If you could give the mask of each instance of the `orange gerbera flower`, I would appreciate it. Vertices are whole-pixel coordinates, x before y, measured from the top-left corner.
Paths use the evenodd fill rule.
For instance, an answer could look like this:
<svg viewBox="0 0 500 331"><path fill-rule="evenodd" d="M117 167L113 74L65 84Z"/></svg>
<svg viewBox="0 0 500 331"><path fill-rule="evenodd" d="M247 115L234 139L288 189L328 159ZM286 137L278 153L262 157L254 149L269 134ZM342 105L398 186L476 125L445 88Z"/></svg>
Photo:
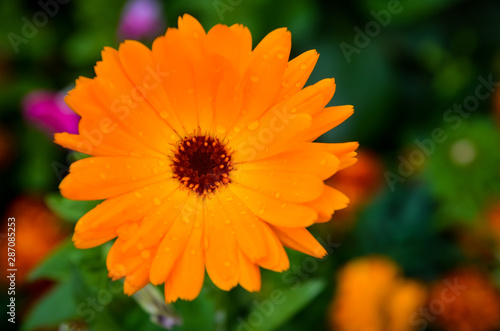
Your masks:
<svg viewBox="0 0 500 331"><path fill-rule="evenodd" d="M74 243L81 248L93 247L117 237L106 260L110 277L117 279L125 277L125 292L131 294L147 284L165 284L166 301L196 298L202 286L205 269L212 280L220 289L229 290L238 284L250 291L260 290L260 267L282 272L290 266L283 245L321 258L326 252L305 228L316 222L327 222L334 210L346 207L348 200L342 193L324 185L323 181L339 170L355 163L357 143L324 144L311 141L351 116L352 106L325 107L335 92L334 79L326 79L303 89L318 57L316 51L309 51L290 61L291 35L284 27L271 32L252 50L251 34L246 27L217 25L208 32L190 15L179 18L179 29L171 28L154 42L151 50L136 41L126 41L116 50L107 47L102 53L103 60L95 66L96 78L81 78L65 100L81 117L78 135L64 133L54 136L57 144L94 156L74 163L59 188L65 197L77 200L107 199L83 217L75 227Z"/></svg>

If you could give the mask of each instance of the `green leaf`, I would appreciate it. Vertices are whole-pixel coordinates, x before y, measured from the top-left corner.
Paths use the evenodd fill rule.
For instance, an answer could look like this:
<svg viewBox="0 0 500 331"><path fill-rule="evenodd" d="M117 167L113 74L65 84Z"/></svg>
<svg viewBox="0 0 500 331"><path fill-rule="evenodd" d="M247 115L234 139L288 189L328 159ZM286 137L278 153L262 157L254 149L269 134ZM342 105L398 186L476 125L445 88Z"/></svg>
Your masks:
<svg viewBox="0 0 500 331"><path fill-rule="evenodd" d="M41 299L38 303L30 312L25 320L23 327L23 330L32 330L41 327L51 327L56 326L60 323L77 317L77 305L72 295L72 286L71 282L63 282L55 287L54 289Z"/></svg>
<svg viewBox="0 0 500 331"><path fill-rule="evenodd" d="M215 330L215 323L216 309L214 301L210 299L207 294L208 290L204 288L196 299L192 301L178 301L173 304L175 310L179 312L182 318L182 325L175 327L174 330L183 330L187 331L192 330L201 330L208 331Z"/></svg>
<svg viewBox="0 0 500 331"><path fill-rule="evenodd" d="M239 324L248 323L253 330L258 331L270 331L275 330L290 319L318 296L326 288L326 282L322 280L310 280L295 288L281 289L274 289L271 293L270 298L259 302L255 301L252 310L248 316L249 317L258 315L260 318L247 319L243 321L239 319ZM254 322L261 319L263 322L259 324Z"/></svg>
<svg viewBox="0 0 500 331"><path fill-rule="evenodd" d="M46 196L46 203L49 208L58 216L63 219L67 221L75 223L84 215L89 211L98 205L102 201L75 201L67 199L63 197L58 193L51 193Z"/></svg>
<svg viewBox="0 0 500 331"><path fill-rule="evenodd" d="M71 270L71 266L68 259L68 255L72 254L76 249L73 244L71 240L67 240L58 246L59 247L54 250L51 255L47 258L39 265L34 270L29 273L28 278L29 281L33 281L39 279L44 278L61 281L66 279L70 276Z"/></svg>

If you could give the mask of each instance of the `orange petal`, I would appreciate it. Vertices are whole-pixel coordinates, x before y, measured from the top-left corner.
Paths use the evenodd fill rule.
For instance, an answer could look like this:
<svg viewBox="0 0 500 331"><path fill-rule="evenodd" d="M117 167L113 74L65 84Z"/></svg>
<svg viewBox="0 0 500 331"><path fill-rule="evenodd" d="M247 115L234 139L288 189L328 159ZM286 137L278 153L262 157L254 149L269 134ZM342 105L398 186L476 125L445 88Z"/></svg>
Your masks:
<svg viewBox="0 0 500 331"><path fill-rule="evenodd" d="M248 169L244 171L236 171L232 178L233 181L242 185L249 189L286 202L299 203L313 200L320 196L323 190L323 181L317 176L313 174L285 171L277 171L261 169L262 170L252 170Z"/></svg>
<svg viewBox="0 0 500 331"><path fill-rule="evenodd" d="M288 228L275 226L271 226L278 238L285 246L304 253L315 257L320 258L324 257L327 253L326 251L311 234L307 229L303 228Z"/></svg>
<svg viewBox="0 0 500 331"><path fill-rule="evenodd" d="M225 190L216 195L215 199L217 199L223 211L224 216L224 222L228 221L234 230L238 246L249 259L253 262L267 255L267 247L264 236L263 237L262 221L256 217L252 211L235 195L228 190Z"/></svg>
<svg viewBox="0 0 500 331"><path fill-rule="evenodd" d="M288 227L293 227L308 226L314 223L317 218L316 212L311 208L301 205L289 203L285 203L274 198L271 198L262 194L246 188L237 184L231 184L231 186L227 188L229 190L237 196L260 218L269 223L276 225Z"/></svg>
<svg viewBox="0 0 500 331"><path fill-rule="evenodd" d="M70 166L70 174L65 177L59 186L62 195L70 199L77 200L97 200L109 198L137 190L146 186L172 179L171 168L166 160L150 158L114 157L92 157L77 161Z"/></svg>
<svg viewBox="0 0 500 331"><path fill-rule="evenodd" d="M343 122L352 115L354 111L352 106L337 106L335 107L329 107L324 109L314 117L311 127L301 134L301 136L304 140L313 141L326 132L334 128Z"/></svg>
<svg viewBox="0 0 500 331"><path fill-rule="evenodd" d="M279 102L299 92L304 86L313 70L318 59L319 55L315 50L310 50L298 56L289 62L284 74L281 90L276 100Z"/></svg>
<svg viewBox="0 0 500 331"><path fill-rule="evenodd" d="M96 246L105 242L117 236L116 229L125 224L138 221L145 215L156 208L155 203L155 198L161 199L165 196L172 190L176 188L176 184L172 182L168 185L155 184L136 191L106 200L84 215L76 224L73 239L77 248L88 248Z"/></svg>
<svg viewBox="0 0 500 331"><path fill-rule="evenodd" d="M238 250L239 264L239 282L243 288L250 292L259 291L261 287L261 278L260 271L258 265L250 261L250 259L240 250Z"/></svg>
<svg viewBox="0 0 500 331"><path fill-rule="evenodd" d="M308 173L317 175L320 179L325 180L332 176L338 169L339 165L339 160L332 153L310 151L306 149L289 152L286 152L278 154L269 158L251 162L239 163L237 166L238 171L245 172L251 170L282 171L298 172L303 173Z"/></svg>
<svg viewBox="0 0 500 331"><path fill-rule="evenodd" d="M218 202L214 207L206 210L206 228L205 237L206 268L208 274L215 285L224 290L229 290L237 285L238 281L238 257L237 253L238 249L235 231L230 221L224 213L223 208Z"/></svg>
<svg viewBox="0 0 500 331"><path fill-rule="evenodd" d="M200 210L202 203L198 197L190 196L183 205L178 209L181 211L172 224L172 226L164 236L158 248L157 253L153 261L150 272L150 282L155 285L165 282L170 273L174 268L175 263L179 259L186 247L193 231L193 228L197 228L204 225L200 223L200 215L203 213ZM195 222L197 225L193 226Z"/></svg>
<svg viewBox="0 0 500 331"><path fill-rule="evenodd" d="M258 260L257 263L262 267L274 271L281 272L289 268L289 260L287 255L281 243L276 236L268 224L263 223L265 231L263 231L264 235L267 245L267 256L263 258Z"/></svg>
<svg viewBox="0 0 500 331"><path fill-rule="evenodd" d="M318 220L315 222L320 223L329 221L334 212L334 211L346 208L349 202L349 198L339 191L330 187L325 185L323 193L319 198L313 201L304 204L317 211L318 215Z"/></svg>
<svg viewBox="0 0 500 331"><path fill-rule="evenodd" d="M192 300L196 298L201 290L203 283L205 270L203 245L204 229L204 224L203 213L198 213L190 236L185 249L182 255L177 261L171 272L165 285L165 299L167 303L177 300L179 298L185 300ZM195 224L198 222L198 226Z"/></svg>

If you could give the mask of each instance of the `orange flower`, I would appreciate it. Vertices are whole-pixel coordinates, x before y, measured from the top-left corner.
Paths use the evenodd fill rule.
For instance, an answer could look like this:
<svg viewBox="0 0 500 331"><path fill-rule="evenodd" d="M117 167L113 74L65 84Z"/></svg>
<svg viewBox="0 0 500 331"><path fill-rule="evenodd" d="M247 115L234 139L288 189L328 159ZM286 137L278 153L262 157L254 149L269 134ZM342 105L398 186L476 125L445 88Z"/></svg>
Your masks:
<svg viewBox="0 0 500 331"><path fill-rule="evenodd" d="M339 274L337 292L331 308L330 321L331 329L338 331L408 331L417 329L409 323L410 317L426 300L427 292L426 288L418 282L401 278L397 266L391 261L381 257L369 257L356 260L346 265Z"/></svg>
<svg viewBox="0 0 500 331"><path fill-rule="evenodd" d="M484 275L475 270L469 269L462 269L449 274L445 279L449 282L440 282L435 285L431 291L430 304L432 309L432 301L443 302L443 308L436 312L436 324L446 331L491 331L500 329L500 298L498 293L489 279ZM456 294L449 290L450 283L457 284Z"/></svg>
<svg viewBox="0 0 500 331"><path fill-rule="evenodd" d="M116 50L105 48L93 79L81 78L65 100L82 118L79 127L79 135L57 134L54 139L58 144L94 156L74 163L59 188L65 197L77 200L107 199L86 215L76 225L74 241L78 248L95 247L118 236L108 255L107 262L110 277L117 279L125 277L125 293L131 294L148 284L165 284L166 302L195 299L202 286L205 269L212 280L221 289L228 290L239 284L249 291L260 290L260 267L278 271L286 270L290 266L283 245L317 257L327 253L305 228L317 222L326 222L334 210L346 207L348 200L342 193L323 184L325 179L355 162L357 143L323 144L312 141L353 114L352 106L325 107L335 92L334 79L325 79L309 87L303 88L318 58L316 51L309 51L290 61L291 35L285 28L277 29L265 37L252 52L251 32L245 27L217 25L208 32L190 15L179 18L179 29L170 28L165 35L156 39L151 50L136 41L126 41Z"/></svg>
<svg viewBox="0 0 500 331"><path fill-rule="evenodd" d="M15 217L15 266L17 270L16 277L19 282L24 282L26 276L31 270L38 263L64 238L64 232L60 225L56 216L38 199L27 197L20 197L13 201L5 216L9 218ZM7 236L1 240L1 248L2 252L7 252ZM7 270L7 258L2 259L2 268ZM2 233L8 233L5 229Z"/></svg>

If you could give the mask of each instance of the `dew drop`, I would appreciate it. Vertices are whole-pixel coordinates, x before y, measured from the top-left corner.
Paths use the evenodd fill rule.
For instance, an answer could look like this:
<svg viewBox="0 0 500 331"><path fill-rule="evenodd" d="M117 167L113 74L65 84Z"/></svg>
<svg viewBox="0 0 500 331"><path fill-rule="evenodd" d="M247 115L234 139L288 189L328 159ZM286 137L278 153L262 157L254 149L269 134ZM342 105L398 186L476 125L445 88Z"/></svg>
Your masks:
<svg viewBox="0 0 500 331"><path fill-rule="evenodd" d="M138 131L138 135L141 136L145 135L144 134L142 131Z"/></svg>
<svg viewBox="0 0 500 331"><path fill-rule="evenodd" d="M160 171L156 168L152 168L153 175L154 174L158 174L159 172Z"/></svg>
<svg viewBox="0 0 500 331"><path fill-rule="evenodd" d="M282 53L277 53L277 55L276 55L278 59L283 59L284 58L284 54Z"/></svg>
<svg viewBox="0 0 500 331"><path fill-rule="evenodd" d="M127 169L131 169L131 165L130 164L126 164L126 167Z"/></svg>
<svg viewBox="0 0 500 331"><path fill-rule="evenodd" d="M167 253L168 253L172 250L168 247L167 247L163 250Z"/></svg>
<svg viewBox="0 0 500 331"><path fill-rule="evenodd" d="M153 199L153 203L156 207L157 206L161 205L161 201L158 197L154 197Z"/></svg>
<svg viewBox="0 0 500 331"><path fill-rule="evenodd" d="M231 263L227 261L224 263L225 268L226 267L230 267L231 265Z"/></svg>
<svg viewBox="0 0 500 331"><path fill-rule="evenodd" d="M110 164L106 164L105 167L106 169L110 169L111 168Z"/></svg>
<svg viewBox="0 0 500 331"><path fill-rule="evenodd" d="M224 126L220 125L219 124L216 128L217 133L222 134L224 134L226 132L226 128Z"/></svg>
<svg viewBox="0 0 500 331"><path fill-rule="evenodd" d="M259 212L259 214L262 214L260 215L264 214L264 209L261 209Z"/></svg>
<svg viewBox="0 0 500 331"><path fill-rule="evenodd" d="M228 225L232 224L231 223L231 222L228 218L226 221L225 219L225 224Z"/></svg>
<svg viewBox="0 0 500 331"><path fill-rule="evenodd" d="M100 173L99 175L101 179L105 179L106 178L106 174L104 173Z"/></svg>
<svg viewBox="0 0 500 331"><path fill-rule="evenodd" d="M247 128L252 131L256 130L258 128L259 124L260 124L258 120L255 121L247 125Z"/></svg>
<svg viewBox="0 0 500 331"><path fill-rule="evenodd" d="M280 192L276 192L274 196L276 197L274 198L279 198L280 196Z"/></svg>
<svg viewBox="0 0 500 331"><path fill-rule="evenodd" d="M158 164L163 167L165 164L162 160L158 160Z"/></svg>
<svg viewBox="0 0 500 331"><path fill-rule="evenodd" d="M141 198L142 196L143 195L139 192L135 192L135 196L138 198Z"/></svg>
<svg viewBox="0 0 500 331"><path fill-rule="evenodd" d="M256 82L258 82L259 78L257 75L251 75L250 80L251 78L251 81L255 83Z"/></svg>
<svg viewBox="0 0 500 331"><path fill-rule="evenodd" d="M302 64L301 63L300 68L304 70L305 69L308 67L304 64Z"/></svg>
<svg viewBox="0 0 500 331"><path fill-rule="evenodd" d="M325 165L326 164L326 160L321 160L320 163L321 165Z"/></svg>
<svg viewBox="0 0 500 331"><path fill-rule="evenodd" d="M232 129L236 132L240 132L242 130L238 127L236 126Z"/></svg>

